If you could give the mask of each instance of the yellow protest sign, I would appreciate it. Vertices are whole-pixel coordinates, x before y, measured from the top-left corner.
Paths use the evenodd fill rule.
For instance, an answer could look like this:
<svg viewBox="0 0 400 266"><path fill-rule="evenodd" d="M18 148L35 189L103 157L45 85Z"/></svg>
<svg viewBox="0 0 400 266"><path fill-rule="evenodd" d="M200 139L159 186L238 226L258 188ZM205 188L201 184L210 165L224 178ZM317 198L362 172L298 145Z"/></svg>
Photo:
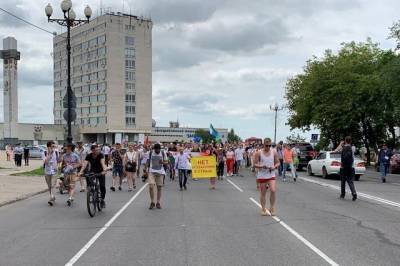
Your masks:
<svg viewBox="0 0 400 266"><path fill-rule="evenodd" d="M215 177L217 176L216 167L216 160L215 156L200 156L196 157L192 157L191 161L192 165L192 174L193 178L208 178Z"/></svg>

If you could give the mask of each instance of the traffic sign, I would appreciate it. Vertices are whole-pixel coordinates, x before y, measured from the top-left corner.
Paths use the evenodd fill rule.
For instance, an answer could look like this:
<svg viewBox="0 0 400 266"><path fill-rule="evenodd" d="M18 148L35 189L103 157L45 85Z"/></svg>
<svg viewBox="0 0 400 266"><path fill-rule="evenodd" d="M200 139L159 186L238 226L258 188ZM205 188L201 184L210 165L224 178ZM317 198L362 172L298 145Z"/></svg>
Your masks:
<svg viewBox="0 0 400 266"><path fill-rule="evenodd" d="M317 143L318 141L319 134L312 134L311 137L311 143Z"/></svg>

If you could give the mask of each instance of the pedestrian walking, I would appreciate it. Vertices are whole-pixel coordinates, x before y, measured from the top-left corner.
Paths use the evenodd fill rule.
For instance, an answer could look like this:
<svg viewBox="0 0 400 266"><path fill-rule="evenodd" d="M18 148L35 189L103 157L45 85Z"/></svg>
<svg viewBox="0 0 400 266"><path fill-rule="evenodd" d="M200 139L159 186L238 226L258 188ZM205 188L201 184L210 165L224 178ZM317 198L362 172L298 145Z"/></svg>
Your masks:
<svg viewBox="0 0 400 266"><path fill-rule="evenodd" d="M227 172L227 176L229 177L233 176L235 158L235 154L232 148L229 148L227 152L226 151L226 156Z"/></svg>
<svg viewBox="0 0 400 266"><path fill-rule="evenodd" d="M390 158L392 154L391 153L388 149L387 145L386 143L382 145L382 149L379 151L378 160L379 169L380 169L381 180L384 184L386 181L386 177L388 173L390 164Z"/></svg>
<svg viewBox="0 0 400 266"><path fill-rule="evenodd" d="M164 165L168 164L168 159L163 151L161 151L161 144L156 143L153 148L149 154L149 158L147 163L149 175L148 177L149 191L151 203L149 208L150 210L156 208L161 210L161 200L163 181L165 173Z"/></svg>
<svg viewBox="0 0 400 266"><path fill-rule="evenodd" d="M62 158L62 167L64 175L64 179L65 181L68 185L69 189L68 194L69 192L69 197L67 201L67 206L71 206L74 200L75 188L75 184L78 179L79 181L79 178L77 174L77 170L81 165L80 159L78 155L74 152L75 146L74 144L68 144L65 146L66 150L66 151Z"/></svg>
<svg viewBox="0 0 400 266"><path fill-rule="evenodd" d="M254 158L254 166L257 170L257 176L256 180L258 189L260 194L261 215L266 216L270 215L275 216L276 214L276 205L275 207L276 199L276 169L279 168L280 162L276 150L271 148L272 142L270 138L266 138L264 141L264 147L255 153ZM266 207L266 198L267 190L271 191L270 192L270 206L269 211Z"/></svg>
<svg viewBox="0 0 400 266"><path fill-rule="evenodd" d="M280 165L278 169L278 172L279 176L282 176L283 172L284 165L283 162L283 143L281 140L276 147L276 149L280 163Z"/></svg>
<svg viewBox="0 0 400 266"><path fill-rule="evenodd" d="M111 149L109 145L107 143L103 145L101 152L103 153L105 160L106 165L107 167L109 166L110 156Z"/></svg>
<svg viewBox="0 0 400 266"><path fill-rule="evenodd" d="M127 177L127 180L129 188L128 191L130 192L136 189L136 177L137 167L139 159L139 153L136 146L134 144L130 143L128 145L128 150L124 156L124 164Z"/></svg>
<svg viewBox="0 0 400 266"><path fill-rule="evenodd" d="M245 150L243 149L243 145L241 145L237 148L236 148L235 152L236 170L236 174L239 176L243 177L240 173L241 168L244 158Z"/></svg>
<svg viewBox="0 0 400 266"><path fill-rule="evenodd" d="M225 152L223 148L219 146L215 152L215 154L217 162L217 174L218 180L223 180L224 174L224 167L226 158L225 156Z"/></svg>
<svg viewBox="0 0 400 266"><path fill-rule="evenodd" d="M83 165L84 161L85 161L88 154L88 151L84 148L83 143L82 141L78 141L77 144L76 152L78 155L79 156L81 165ZM86 190L85 179L83 176L79 176L80 186L80 192L85 192ZM81 166L76 170L79 172L81 171Z"/></svg>
<svg viewBox="0 0 400 266"><path fill-rule="evenodd" d="M357 198L357 195L353 180L354 178L355 171L354 166L354 155L353 150L351 144L352 141L350 136L346 136L344 144L342 147L341 156L341 167L340 171L341 181L341 191L340 198L344 200L345 194L345 190L346 182L347 182L350 188L352 195L352 199L354 202Z"/></svg>
<svg viewBox="0 0 400 266"><path fill-rule="evenodd" d="M30 151L27 145L25 145L25 147L23 149L23 154L25 166L29 166L29 163Z"/></svg>
<svg viewBox="0 0 400 266"><path fill-rule="evenodd" d="M124 177L123 157L122 154L121 150L121 146L120 142L115 144L115 148L116 149L111 152L111 160L113 161L112 176L113 174L112 186L110 187L111 191L115 192L115 188L118 184L118 188L121 192L122 189L121 184L122 186L122 181Z"/></svg>
<svg viewBox="0 0 400 266"><path fill-rule="evenodd" d="M42 154L42 158L44 167L45 179L50 197L48 201L48 206L53 206L55 202L55 195L54 195L52 190L55 182L53 182L53 178L56 174L58 169L59 154L53 141L48 141L46 147L48 148Z"/></svg>
<svg viewBox="0 0 400 266"><path fill-rule="evenodd" d="M18 143L14 150L15 162L15 163L17 167L21 167L22 165L22 159L24 151L24 150L21 145L21 143Z"/></svg>
<svg viewBox="0 0 400 266"><path fill-rule="evenodd" d="M283 177L283 181L286 181L286 172L290 167L290 169L294 182L296 182L296 173L294 168L293 157L293 152L289 144L284 144L283 149L283 164L284 162L283 170L283 174L282 172Z"/></svg>
<svg viewBox="0 0 400 266"><path fill-rule="evenodd" d="M174 168L177 169L178 173L179 181L179 185L181 192L183 189L187 190L187 186L188 164L190 159L187 153L184 153L183 147L179 149L179 154L178 154L176 159Z"/></svg>

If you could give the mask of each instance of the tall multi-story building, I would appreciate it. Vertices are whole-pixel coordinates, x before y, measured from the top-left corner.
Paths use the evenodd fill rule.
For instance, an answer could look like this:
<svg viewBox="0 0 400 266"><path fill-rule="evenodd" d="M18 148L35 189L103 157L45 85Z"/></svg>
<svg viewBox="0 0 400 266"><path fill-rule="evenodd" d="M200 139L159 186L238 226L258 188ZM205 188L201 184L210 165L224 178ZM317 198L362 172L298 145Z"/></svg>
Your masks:
<svg viewBox="0 0 400 266"><path fill-rule="evenodd" d="M125 14L112 12L100 16L83 25L71 29L71 85L77 100L77 118L74 124L74 139L78 138L86 142L111 143L126 141L142 141L145 134L150 134L152 129L152 20ZM66 33L54 37L53 43L54 71L54 121L56 125L65 124L63 102L67 85L67 66Z"/></svg>

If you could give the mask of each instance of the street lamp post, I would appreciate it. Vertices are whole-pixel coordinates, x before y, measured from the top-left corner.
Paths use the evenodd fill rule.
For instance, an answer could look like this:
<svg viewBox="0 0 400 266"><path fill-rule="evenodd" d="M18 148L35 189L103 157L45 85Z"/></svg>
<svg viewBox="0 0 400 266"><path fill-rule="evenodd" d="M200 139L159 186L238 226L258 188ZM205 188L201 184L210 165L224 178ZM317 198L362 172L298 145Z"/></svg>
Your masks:
<svg viewBox="0 0 400 266"><path fill-rule="evenodd" d="M67 122L67 143L72 143L73 138L72 135L72 126L71 128L72 121L76 119L76 111L72 108L76 108L76 100L73 92L71 86L71 53L70 34L71 28L82 24L89 23L89 20L92 14L92 9L88 6L84 9L86 20L82 20L76 19L76 15L72 8L72 4L71 0L63 0L61 3L61 8L64 15L64 19L55 19L49 18L52 16L53 10L52 5L48 4L45 9L46 16L48 17L48 22L55 22L62 26L67 26L67 80L66 103L67 110L64 116Z"/></svg>
<svg viewBox="0 0 400 266"><path fill-rule="evenodd" d="M275 119L274 136L274 143L276 146L276 142L277 126L277 117L278 111L280 111L284 109L283 107L278 106L278 105L276 102L274 105L270 105L270 110L271 110L275 112Z"/></svg>

